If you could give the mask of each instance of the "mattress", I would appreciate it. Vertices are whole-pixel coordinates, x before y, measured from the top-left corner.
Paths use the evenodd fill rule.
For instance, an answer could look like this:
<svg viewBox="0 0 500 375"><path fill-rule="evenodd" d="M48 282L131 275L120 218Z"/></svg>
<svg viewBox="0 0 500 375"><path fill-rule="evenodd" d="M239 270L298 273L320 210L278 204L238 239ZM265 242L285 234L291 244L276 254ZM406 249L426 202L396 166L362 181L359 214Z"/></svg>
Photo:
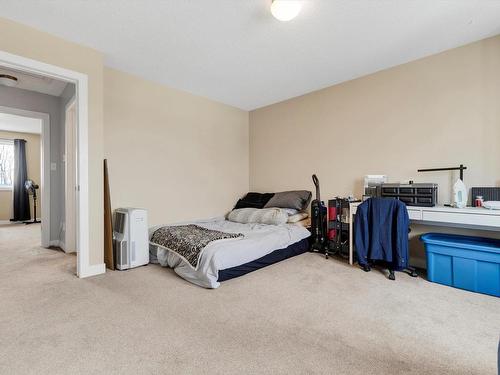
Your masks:
<svg viewBox="0 0 500 375"><path fill-rule="evenodd" d="M176 273L183 278L197 285L208 288L216 288L220 286L219 271L229 269L246 264L259 259L277 250L284 249L310 236L310 232L301 225L291 224L275 225L234 223L221 218L217 218L201 221L195 221L181 224L195 224L208 229L231 233L242 233L244 238L231 241L216 241L209 244L204 248L199 259L198 268L194 269L176 254L165 249L150 244L151 260L165 267L173 268ZM150 236L159 226L150 229Z"/></svg>
<svg viewBox="0 0 500 375"><path fill-rule="evenodd" d="M238 266L222 270L219 270L218 279L219 282L242 276L246 274L265 267L306 252L310 250L309 240L306 238L288 246L285 248L276 250L260 258L245 264Z"/></svg>

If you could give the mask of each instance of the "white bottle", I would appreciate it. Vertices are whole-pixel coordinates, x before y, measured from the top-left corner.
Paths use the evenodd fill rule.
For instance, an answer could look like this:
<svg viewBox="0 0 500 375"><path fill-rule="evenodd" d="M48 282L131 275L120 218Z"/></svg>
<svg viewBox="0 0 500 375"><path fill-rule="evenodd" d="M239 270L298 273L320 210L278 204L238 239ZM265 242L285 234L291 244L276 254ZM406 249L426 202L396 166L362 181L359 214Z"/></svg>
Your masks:
<svg viewBox="0 0 500 375"><path fill-rule="evenodd" d="M455 183L453 186L453 206L458 208L462 208L466 207L467 203L467 189L463 181L459 178Z"/></svg>

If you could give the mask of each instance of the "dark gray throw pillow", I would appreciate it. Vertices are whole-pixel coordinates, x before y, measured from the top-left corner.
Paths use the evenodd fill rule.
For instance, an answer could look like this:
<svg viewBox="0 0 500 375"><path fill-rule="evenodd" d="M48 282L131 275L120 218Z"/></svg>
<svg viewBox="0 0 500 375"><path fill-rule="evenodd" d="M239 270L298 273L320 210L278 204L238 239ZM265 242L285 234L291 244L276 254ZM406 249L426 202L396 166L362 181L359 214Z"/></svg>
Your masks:
<svg viewBox="0 0 500 375"><path fill-rule="evenodd" d="M274 207L285 208L291 208L296 209L300 211L304 210L308 205L311 199L312 195L311 191L302 190L297 191L288 191L275 193L273 197L267 202L264 208Z"/></svg>
<svg viewBox="0 0 500 375"><path fill-rule="evenodd" d="M258 209L264 208L265 204L273 197L274 193L263 193L249 192L243 199L239 199L234 208L234 209L249 208L260 208Z"/></svg>

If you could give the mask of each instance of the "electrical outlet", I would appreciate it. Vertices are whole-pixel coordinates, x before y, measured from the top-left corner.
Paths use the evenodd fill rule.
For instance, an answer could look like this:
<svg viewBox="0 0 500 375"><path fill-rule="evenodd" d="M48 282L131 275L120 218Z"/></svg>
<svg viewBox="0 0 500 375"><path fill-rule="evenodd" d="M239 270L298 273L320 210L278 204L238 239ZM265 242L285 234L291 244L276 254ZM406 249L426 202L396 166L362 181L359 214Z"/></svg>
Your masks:
<svg viewBox="0 0 500 375"><path fill-rule="evenodd" d="M57 163L53 162L51 162L50 167L51 171L56 171L57 169Z"/></svg>

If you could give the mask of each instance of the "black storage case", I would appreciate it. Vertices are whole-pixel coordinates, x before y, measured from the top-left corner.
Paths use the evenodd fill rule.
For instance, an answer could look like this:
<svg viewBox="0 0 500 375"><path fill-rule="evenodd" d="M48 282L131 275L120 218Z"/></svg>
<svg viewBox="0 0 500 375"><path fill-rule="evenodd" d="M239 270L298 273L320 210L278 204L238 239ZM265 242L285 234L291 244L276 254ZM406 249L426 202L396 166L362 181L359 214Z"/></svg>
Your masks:
<svg viewBox="0 0 500 375"><path fill-rule="evenodd" d="M381 184L381 197L395 198L403 202L409 206L417 206L432 207L437 204L438 185L433 183L418 183L410 184L388 183Z"/></svg>
<svg viewBox="0 0 500 375"><path fill-rule="evenodd" d="M483 197L483 201L500 201L500 187L472 187L471 190L471 201L474 207L476 205L475 199L478 195Z"/></svg>

